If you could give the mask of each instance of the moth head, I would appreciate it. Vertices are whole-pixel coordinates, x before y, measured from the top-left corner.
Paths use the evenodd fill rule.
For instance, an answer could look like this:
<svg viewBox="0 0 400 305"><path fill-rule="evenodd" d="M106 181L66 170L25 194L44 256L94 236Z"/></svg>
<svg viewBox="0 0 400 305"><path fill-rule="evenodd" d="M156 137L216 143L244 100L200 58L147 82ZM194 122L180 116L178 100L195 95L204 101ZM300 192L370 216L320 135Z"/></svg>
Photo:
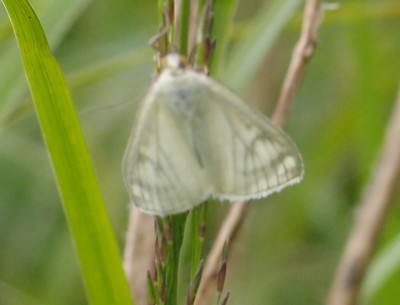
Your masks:
<svg viewBox="0 0 400 305"><path fill-rule="evenodd" d="M177 53L170 53L163 57L161 61L163 70L164 69L169 69L173 71L181 70L187 67L188 63L186 58L181 55Z"/></svg>

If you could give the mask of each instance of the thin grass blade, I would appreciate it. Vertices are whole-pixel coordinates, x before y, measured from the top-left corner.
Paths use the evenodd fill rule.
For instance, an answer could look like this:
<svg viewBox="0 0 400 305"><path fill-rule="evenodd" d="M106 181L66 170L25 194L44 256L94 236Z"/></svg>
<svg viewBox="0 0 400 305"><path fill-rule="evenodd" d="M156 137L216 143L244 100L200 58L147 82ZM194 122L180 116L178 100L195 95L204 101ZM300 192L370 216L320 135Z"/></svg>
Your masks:
<svg viewBox="0 0 400 305"><path fill-rule="evenodd" d="M60 67L50 52L47 40L38 18L26 0L3 0L19 44L27 77L42 130L45 139L57 180L65 211L78 254L83 273L86 289L90 304L101 305L131 305L132 302L127 282L122 269L121 259L111 225L99 187L74 106Z"/></svg>

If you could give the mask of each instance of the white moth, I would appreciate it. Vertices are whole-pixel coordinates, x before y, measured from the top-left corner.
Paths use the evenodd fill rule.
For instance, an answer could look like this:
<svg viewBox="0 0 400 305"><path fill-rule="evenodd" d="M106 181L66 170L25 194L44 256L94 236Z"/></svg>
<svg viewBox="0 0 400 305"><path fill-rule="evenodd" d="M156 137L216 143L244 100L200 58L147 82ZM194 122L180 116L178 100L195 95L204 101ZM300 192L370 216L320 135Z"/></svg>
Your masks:
<svg viewBox="0 0 400 305"><path fill-rule="evenodd" d="M198 205L210 197L231 202L261 198L300 181L303 175L303 166L300 154L289 137L267 118L244 102L241 98L220 83L205 75L183 66L181 57L177 54L169 54L165 59L165 67L151 87L141 106L123 161L124 179L133 204L146 213L162 216L186 211Z"/></svg>

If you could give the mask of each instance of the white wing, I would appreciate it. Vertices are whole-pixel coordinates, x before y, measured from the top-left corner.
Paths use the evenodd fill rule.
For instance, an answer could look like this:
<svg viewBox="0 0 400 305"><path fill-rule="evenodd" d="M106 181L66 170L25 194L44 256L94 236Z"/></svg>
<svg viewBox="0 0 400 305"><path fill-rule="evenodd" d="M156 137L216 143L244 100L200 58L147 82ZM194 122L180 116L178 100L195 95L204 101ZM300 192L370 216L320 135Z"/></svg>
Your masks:
<svg viewBox="0 0 400 305"><path fill-rule="evenodd" d="M209 178L212 182L213 187L212 196L223 200L234 201L264 197L287 186L300 181L303 175L303 166L300 154L289 137L262 114L253 109L227 88L208 77L192 72L191 77L199 79L195 82L203 82L204 90L202 107L198 111L198 120L194 121L196 145Z"/></svg>
<svg viewBox="0 0 400 305"><path fill-rule="evenodd" d="M161 216L187 211L205 200L209 197L211 188L206 179L204 170L200 165L190 141L191 137L187 132L190 128L190 124L187 119L174 113L166 105L165 96L160 95L154 86L146 98L140 110L139 115L124 157L123 167L125 182L134 205L144 212Z"/></svg>

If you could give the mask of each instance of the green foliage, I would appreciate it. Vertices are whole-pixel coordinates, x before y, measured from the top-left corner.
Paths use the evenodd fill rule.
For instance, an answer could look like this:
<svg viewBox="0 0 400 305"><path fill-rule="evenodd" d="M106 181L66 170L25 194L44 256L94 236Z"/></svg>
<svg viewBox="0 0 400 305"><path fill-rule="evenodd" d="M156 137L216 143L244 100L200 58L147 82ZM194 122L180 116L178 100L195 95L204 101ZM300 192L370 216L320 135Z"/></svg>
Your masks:
<svg viewBox="0 0 400 305"><path fill-rule="evenodd" d="M302 183L253 205L228 262L225 290L231 292L228 304L285 304L310 305L323 303L356 211L356 206L366 182L371 175L397 90L400 71L397 66L400 43L396 38L400 32L400 5L396 0L370 1L352 0L342 4L337 10L327 12L320 31L318 48L307 69L306 76L291 112L286 129L298 145L305 161L306 175ZM120 164L138 103L151 82L153 64L147 42L159 28L157 1L111 1L31 0L50 42L52 51L66 73L78 113L87 113L81 116L82 125L119 243L123 244L126 229L128 197L122 182ZM1 7L0 17L0 296L10 304L87 304L83 287L51 169L28 93L19 54L8 18ZM237 91L248 92L247 99L270 113L277 99L293 47L299 37L302 1L216 1L226 13L215 21L215 33L225 33L217 43L215 54L217 77ZM399 263L394 259L390 269L379 261L396 247L399 230L399 194L397 194L395 208L388 222L369 277L373 279L373 293L366 296L366 304L398 305ZM206 254L228 205L209 202L207 210L207 233L202 252ZM193 275L198 266L189 259L183 265ZM128 106L111 108L107 106L127 102ZM230 23L236 7L235 21ZM81 209L86 212L87 205L81 204ZM67 146L64 141L56 146ZM104 213L94 209L91 213ZM65 170L75 167L65 165Z"/></svg>

